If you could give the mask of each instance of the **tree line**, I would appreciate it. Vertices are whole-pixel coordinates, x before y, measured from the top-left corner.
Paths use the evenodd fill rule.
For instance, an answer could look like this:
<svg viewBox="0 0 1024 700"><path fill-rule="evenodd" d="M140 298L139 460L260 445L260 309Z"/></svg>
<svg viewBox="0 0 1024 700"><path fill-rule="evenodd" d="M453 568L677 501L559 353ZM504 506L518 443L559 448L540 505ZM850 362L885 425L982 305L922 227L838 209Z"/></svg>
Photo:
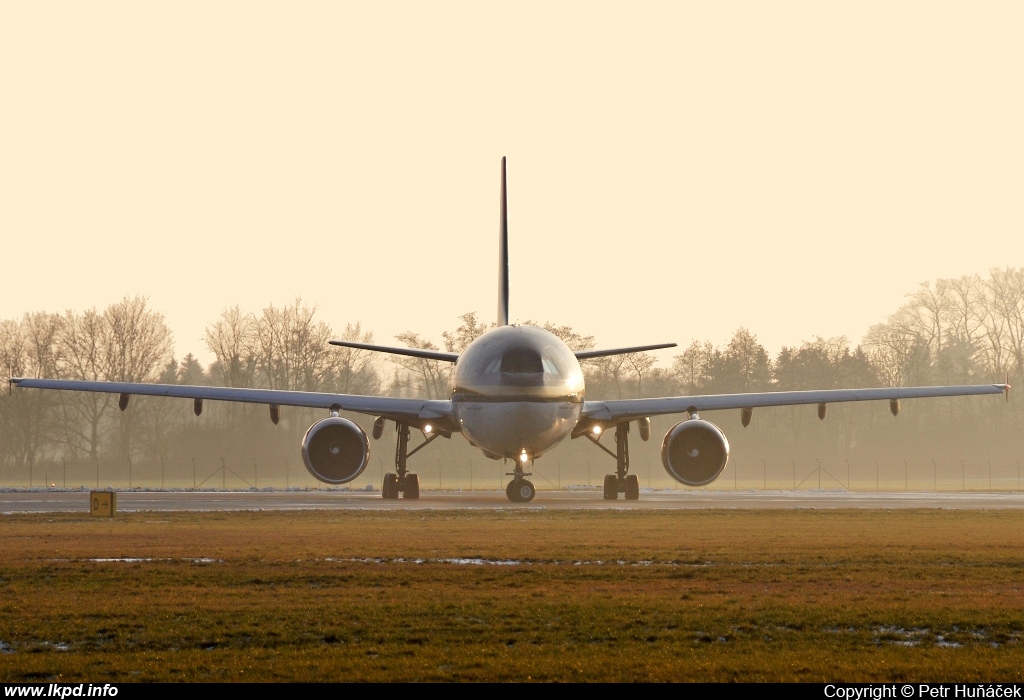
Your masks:
<svg viewBox="0 0 1024 700"><path fill-rule="evenodd" d="M674 356L671 366L660 366L649 352L593 359L583 363L589 399L765 391L997 382L1024 383L1024 271L1006 267L989 273L921 284L888 319L872 327L857 346L844 337L815 339L785 347L772 357L750 329L739 328L724 346L695 341ZM439 398L446 395L450 364L327 345L330 337L372 343L374 334L356 322L336 330L317 316L317 308L301 299L255 312L232 306L206 326L205 347L215 358L206 368L190 353L177 357L164 316L136 295L99 310L30 313L0 322L0 359L11 375L109 381L152 382ZM125 466L194 463L254 463L254 478L262 459L267 474L286 468L301 470L297 442L321 412L290 408L278 429L268 423L265 407L208 402L201 420L192 415L192 402L133 396L128 411L118 411L116 395L15 389L0 400L0 482L14 480L40 462ZM1015 405L977 397L906 402L899 423L876 405L833 405L822 424L807 407L758 410L749 429L738 428L738 416L708 415L726 430L737 458L795 456L831 460L912 454L923 459L955 454L1010 460L1019 459L1024 412ZM412 330L398 335L396 340L411 347L459 352L490 327L473 312L462 315L457 326L440 334L440 344ZM528 321L554 333L576 351L597 347L595 337L566 325ZM441 448L442 460L475 459L453 441ZM654 461L660 446L653 443L635 448ZM574 444L565 455L568 462L586 450Z"/></svg>

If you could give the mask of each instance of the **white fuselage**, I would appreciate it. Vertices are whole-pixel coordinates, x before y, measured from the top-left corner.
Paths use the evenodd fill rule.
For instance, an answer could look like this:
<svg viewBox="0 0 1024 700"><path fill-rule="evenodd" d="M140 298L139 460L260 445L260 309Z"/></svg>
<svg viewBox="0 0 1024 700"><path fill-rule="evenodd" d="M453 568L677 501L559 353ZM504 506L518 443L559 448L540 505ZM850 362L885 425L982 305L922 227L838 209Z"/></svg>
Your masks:
<svg viewBox="0 0 1024 700"><path fill-rule="evenodd" d="M583 374L578 361L572 351L556 336L545 330L529 326L503 326L487 332L468 346L453 369L451 380L451 398L459 427L469 441L490 457L532 460L547 451L570 434L580 418L584 394Z"/></svg>

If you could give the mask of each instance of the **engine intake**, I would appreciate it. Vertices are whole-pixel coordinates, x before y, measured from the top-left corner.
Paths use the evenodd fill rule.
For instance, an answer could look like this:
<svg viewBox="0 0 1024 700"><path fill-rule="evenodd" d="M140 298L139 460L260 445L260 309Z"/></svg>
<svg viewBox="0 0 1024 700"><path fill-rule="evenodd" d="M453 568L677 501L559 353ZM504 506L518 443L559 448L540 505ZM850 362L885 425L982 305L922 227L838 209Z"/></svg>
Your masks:
<svg viewBox="0 0 1024 700"><path fill-rule="evenodd" d="M312 425L307 432L302 443L302 458L309 472L319 481L330 484L341 484L349 482L358 477L368 463L369 455L369 442L364 431L352 421L335 416L320 420Z"/></svg>
<svg viewBox="0 0 1024 700"><path fill-rule="evenodd" d="M729 443L723 432L715 424L699 419L691 419L679 423L669 430L664 439L662 449L662 458L665 469L675 480L690 486L702 486L714 481L721 473L727 464L729 452Z"/></svg>

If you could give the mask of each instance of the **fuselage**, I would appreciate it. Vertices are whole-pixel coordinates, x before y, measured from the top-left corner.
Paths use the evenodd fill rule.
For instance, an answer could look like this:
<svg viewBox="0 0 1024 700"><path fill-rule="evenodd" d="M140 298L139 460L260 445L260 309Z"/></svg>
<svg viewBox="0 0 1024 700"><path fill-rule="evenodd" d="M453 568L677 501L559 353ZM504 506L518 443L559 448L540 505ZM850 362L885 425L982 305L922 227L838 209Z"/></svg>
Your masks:
<svg viewBox="0 0 1024 700"><path fill-rule="evenodd" d="M500 326L481 335L461 353L451 375L451 398L458 425L469 441L492 458L535 459L569 435L580 418L585 391L583 374L579 362L571 349L553 333L531 326Z"/></svg>

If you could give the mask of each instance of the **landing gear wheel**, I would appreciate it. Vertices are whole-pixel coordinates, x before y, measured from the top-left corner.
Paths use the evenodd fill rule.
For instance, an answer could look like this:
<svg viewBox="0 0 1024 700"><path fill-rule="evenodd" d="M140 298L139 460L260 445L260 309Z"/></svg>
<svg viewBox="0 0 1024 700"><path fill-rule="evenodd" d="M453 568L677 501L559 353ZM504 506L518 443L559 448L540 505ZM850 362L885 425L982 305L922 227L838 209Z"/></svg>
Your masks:
<svg viewBox="0 0 1024 700"><path fill-rule="evenodd" d="M605 475L604 481L603 494L605 500L617 500L618 494L618 480L617 476L613 474Z"/></svg>
<svg viewBox="0 0 1024 700"><path fill-rule="evenodd" d="M397 474L389 473L384 476L382 491L382 498L390 500L399 498L398 479Z"/></svg>
<svg viewBox="0 0 1024 700"><path fill-rule="evenodd" d="M625 500L639 500L639 481L637 475L627 475L625 479Z"/></svg>
<svg viewBox="0 0 1024 700"><path fill-rule="evenodd" d="M523 479L517 483L513 481L513 490L515 497L516 495L515 501L524 503L532 501L534 499L536 492L534 485L530 481Z"/></svg>
<svg viewBox="0 0 1024 700"><path fill-rule="evenodd" d="M509 501L514 502L518 502L518 494L515 488L517 486L516 481L510 481L506 487L506 495Z"/></svg>
<svg viewBox="0 0 1024 700"><path fill-rule="evenodd" d="M419 499L420 491L418 476L417 474L406 474L404 481L403 497L406 499Z"/></svg>

